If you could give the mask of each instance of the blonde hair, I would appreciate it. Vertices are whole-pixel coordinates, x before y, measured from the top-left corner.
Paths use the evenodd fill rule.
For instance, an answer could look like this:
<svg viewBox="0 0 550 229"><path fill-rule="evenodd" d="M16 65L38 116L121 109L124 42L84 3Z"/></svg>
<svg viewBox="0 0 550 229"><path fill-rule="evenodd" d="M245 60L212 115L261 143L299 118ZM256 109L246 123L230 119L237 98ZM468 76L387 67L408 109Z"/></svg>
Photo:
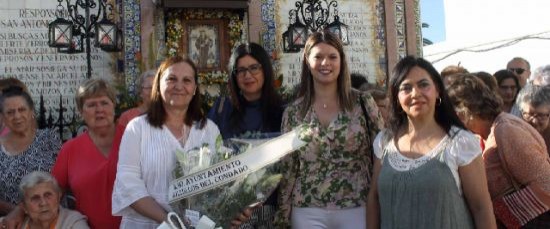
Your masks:
<svg viewBox="0 0 550 229"><path fill-rule="evenodd" d="M116 90L105 81L101 79L89 79L81 84L78 89L75 96L75 100L78 110L82 111L85 100L94 97L103 96L107 96L116 106Z"/></svg>

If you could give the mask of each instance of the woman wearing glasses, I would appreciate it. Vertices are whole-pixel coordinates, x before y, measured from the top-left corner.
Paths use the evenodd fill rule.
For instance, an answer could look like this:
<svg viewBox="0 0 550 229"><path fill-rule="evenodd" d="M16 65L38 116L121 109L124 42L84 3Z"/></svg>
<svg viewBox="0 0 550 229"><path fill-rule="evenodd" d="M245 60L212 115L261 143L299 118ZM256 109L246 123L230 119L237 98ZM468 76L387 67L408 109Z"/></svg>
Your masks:
<svg viewBox="0 0 550 229"><path fill-rule="evenodd" d="M219 98L214 104L207 117L212 120L217 124L224 139L239 137L249 138L268 133L276 132L280 132L281 119L283 110L283 105L282 100L274 88L274 74L270 58L266 51L260 45L253 43L242 44L235 49L230 57L229 68L230 75L229 80L229 98L225 97Z"/></svg>
<svg viewBox="0 0 550 229"><path fill-rule="evenodd" d="M527 122L537 130L541 134L544 139L546 144L547 150L550 149L550 117L550 86L539 86L535 85L527 84L521 91L518 97L517 102L519 105L521 112L521 116L523 120Z"/></svg>
<svg viewBox="0 0 550 229"><path fill-rule="evenodd" d="M212 120L218 125L223 139L236 138L263 138L279 136L283 109L283 103L281 98L274 88L274 73L269 55L267 53L262 46L254 43L240 44L233 52L230 58L229 65L229 97L221 97L215 102L207 117ZM253 214L250 210L234 222L234 226L241 226L242 229L251 226L270 228L274 215L276 203L276 196L273 195L265 202L263 207L256 209ZM257 215L252 219L258 219L247 221L251 214Z"/></svg>

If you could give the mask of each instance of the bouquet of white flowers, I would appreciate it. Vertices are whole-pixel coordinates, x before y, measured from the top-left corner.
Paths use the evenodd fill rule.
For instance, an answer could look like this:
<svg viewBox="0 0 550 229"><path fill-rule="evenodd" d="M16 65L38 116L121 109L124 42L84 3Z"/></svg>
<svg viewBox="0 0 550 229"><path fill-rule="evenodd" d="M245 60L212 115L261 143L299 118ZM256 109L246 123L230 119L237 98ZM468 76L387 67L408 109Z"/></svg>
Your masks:
<svg viewBox="0 0 550 229"><path fill-rule="evenodd" d="M247 206L255 203L262 202L275 190L281 178L281 174L277 166L277 162L286 155L305 145L302 127L275 138L258 141L234 140L222 144L221 137L216 144L216 152L212 152L207 145L185 152L177 152L178 165L174 171L175 179L170 183L169 200L174 210L189 221L191 227L195 227L200 217L205 216L212 220L216 225L228 229L231 220Z"/></svg>

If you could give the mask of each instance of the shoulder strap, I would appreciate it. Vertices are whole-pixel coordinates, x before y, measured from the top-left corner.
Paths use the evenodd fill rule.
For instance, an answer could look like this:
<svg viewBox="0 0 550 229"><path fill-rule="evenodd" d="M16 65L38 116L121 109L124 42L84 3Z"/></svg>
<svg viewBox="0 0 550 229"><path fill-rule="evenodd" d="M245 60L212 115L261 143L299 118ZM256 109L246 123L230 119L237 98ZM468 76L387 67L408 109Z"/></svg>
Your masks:
<svg viewBox="0 0 550 229"><path fill-rule="evenodd" d="M368 131L370 132L370 128L368 114L365 107L363 98L360 96L359 96L361 108L365 117L367 130Z"/></svg>
<svg viewBox="0 0 550 229"><path fill-rule="evenodd" d="M217 112L218 116L221 115L221 114L223 110L224 105L226 97L224 96L222 96L219 101L218 108L217 107Z"/></svg>
<svg viewBox="0 0 550 229"><path fill-rule="evenodd" d="M364 115L365 119L367 134L366 133L367 139L367 144L371 144L372 144L370 133L370 126L369 124L370 120L366 109L364 103L363 97L360 96L362 95L358 95L360 100L360 105ZM371 162L374 166L374 156L372 151L370 155ZM372 149L372 145L371 145L371 149Z"/></svg>

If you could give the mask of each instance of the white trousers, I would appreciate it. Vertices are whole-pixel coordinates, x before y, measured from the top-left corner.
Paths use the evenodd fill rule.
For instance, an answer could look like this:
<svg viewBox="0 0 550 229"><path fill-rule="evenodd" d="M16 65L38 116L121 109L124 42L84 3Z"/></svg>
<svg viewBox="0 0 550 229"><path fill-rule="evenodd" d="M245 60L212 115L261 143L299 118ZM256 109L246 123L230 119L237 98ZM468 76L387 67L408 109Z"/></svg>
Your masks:
<svg viewBox="0 0 550 229"><path fill-rule="evenodd" d="M366 229L366 207L360 207L336 210L331 210L320 208L303 208L293 207L291 213L291 221L292 229Z"/></svg>

